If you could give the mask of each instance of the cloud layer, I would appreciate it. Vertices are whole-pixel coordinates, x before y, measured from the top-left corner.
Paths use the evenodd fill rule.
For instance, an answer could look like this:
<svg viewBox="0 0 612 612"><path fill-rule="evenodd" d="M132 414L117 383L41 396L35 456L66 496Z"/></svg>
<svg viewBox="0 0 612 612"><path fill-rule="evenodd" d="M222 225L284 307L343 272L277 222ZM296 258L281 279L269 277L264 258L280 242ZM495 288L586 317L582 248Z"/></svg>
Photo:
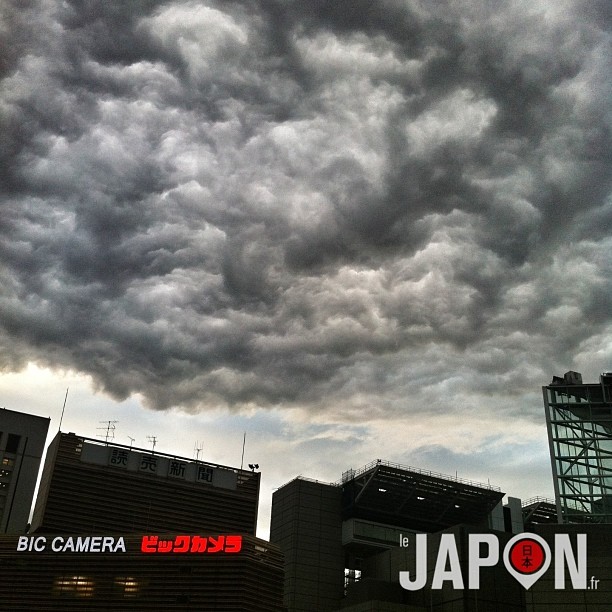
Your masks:
<svg viewBox="0 0 612 612"><path fill-rule="evenodd" d="M119 399L138 393L153 408L284 407L333 412L338 419L371 418L421 412L468 414L502 389L507 413L522 410L520 398L571 367L593 373L612 364L611 21L608 2L515 2L340 1L98 2L36 0L5 3L1 9L0 120L0 363L6 372L32 362L90 374L99 387Z"/></svg>

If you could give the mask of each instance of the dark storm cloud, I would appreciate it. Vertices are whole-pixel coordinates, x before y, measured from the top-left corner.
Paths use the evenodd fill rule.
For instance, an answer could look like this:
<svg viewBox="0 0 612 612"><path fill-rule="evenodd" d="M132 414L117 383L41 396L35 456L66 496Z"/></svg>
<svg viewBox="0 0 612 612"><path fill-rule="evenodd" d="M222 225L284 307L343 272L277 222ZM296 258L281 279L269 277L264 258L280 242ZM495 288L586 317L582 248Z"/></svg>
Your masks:
<svg viewBox="0 0 612 612"><path fill-rule="evenodd" d="M611 265L610 18L606 3L560 2L329 2L41 2L3 4L2 19L0 197L0 332L3 368L17 369L29 361L88 372L100 387L120 398L138 392L154 408L293 404L378 415L406 409L463 410L451 392L469 401L513 380L513 394L543 384L589 346L604 360L610 357Z"/></svg>

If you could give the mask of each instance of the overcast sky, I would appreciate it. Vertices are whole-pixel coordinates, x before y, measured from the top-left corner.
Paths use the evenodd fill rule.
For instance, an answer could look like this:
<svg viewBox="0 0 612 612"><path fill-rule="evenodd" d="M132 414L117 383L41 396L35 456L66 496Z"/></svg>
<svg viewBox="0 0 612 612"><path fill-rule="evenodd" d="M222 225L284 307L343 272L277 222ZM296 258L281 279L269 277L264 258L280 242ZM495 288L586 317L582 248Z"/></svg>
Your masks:
<svg viewBox="0 0 612 612"><path fill-rule="evenodd" d="M380 458L492 483L515 496L552 495L540 387L571 368L595 383L601 371L612 370L611 9L607 0L380 0L97 1L4 0L0 14L0 406L53 416L56 431L66 388L72 387L62 428L95 437L101 419L117 420L116 441L147 446L146 435L158 436L158 449L189 456L201 445L200 457L234 465L240 463L243 432L247 432L247 459L260 462L263 478L262 513L265 517L271 490L298 474L335 481L343 470Z"/></svg>

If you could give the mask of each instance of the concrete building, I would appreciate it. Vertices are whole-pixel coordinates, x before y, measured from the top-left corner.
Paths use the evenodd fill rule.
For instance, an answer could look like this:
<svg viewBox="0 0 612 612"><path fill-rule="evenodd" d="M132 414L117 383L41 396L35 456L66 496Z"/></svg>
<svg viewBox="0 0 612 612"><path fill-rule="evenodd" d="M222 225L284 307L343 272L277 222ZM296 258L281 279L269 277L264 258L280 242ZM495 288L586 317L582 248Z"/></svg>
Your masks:
<svg viewBox="0 0 612 612"><path fill-rule="evenodd" d="M255 537L259 495L260 473L107 442L59 432L48 449L31 530L26 536L0 536L0 609L13 612L36 610L71 610L239 612L284 612L282 601L283 569L282 556L278 547Z"/></svg>
<svg viewBox="0 0 612 612"><path fill-rule="evenodd" d="M45 445L50 419L4 409L0 410L0 533L16 534L26 532L41 460Z"/></svg>
<svg viewBox="0 0 612 612"><path fill-rule="evenodd" d="M397 579L392 583L378 578L377 567L388 563L383 557L398 548L401 537L421 533L435 533L462 523L480 529L504 529L505 519L501 501L504 495L498 488L378 460L358 470L350 470L344 473L341 481L333 484L298 478L278 489L273 495L270 540L281 548L285 558L285 604L290 612L332 612L351 602L358 611L377 593L389 604L405 604L410 597L401 589ZM518 508L508 509L522 526L520 504ZM364 590L367 583L376 593ZM391 608L376 607L377 611Z"/></svg>
<svg viewBox="0 0 612 612"><path fill-rule="evenodd" d="M153 531L163 532L231 531L255 535L257 521L260 478L260 473L117 444L109 443L72 434L58 433L48 449L32 521L32 532L65 533L104 531L118 531L134 533Z"/></svg>
<svg viewBox="0 0 612 612"><path fill-rule="evenodd" d="M273 493L270 541L280 547L284 554L285 566L284 602L290 612L317 610L323 612L336 609L344 590L345 553L342 542L341 500L341 489L335 485L297 478Z"/></svg>
<svg viewBox="0 0 612 612"><path fill-rule="evenodd" d="M522 505L519 499L510 497L503 506L503 493L495 487L378 460L360 469L346 471L338 483L324 483L300 477L279 488L273 495L270 540L281 548L285 561L284 602L288 612L554 612L608 612L612 599L612 525L558 525L553 503L538 497ZM399 579L403 572L422 583L409 590ZM536 569L535 583L526 584L523 577ZM578 542L580 534L586 536L584 560ZM474 565L486 560L476 567L477 583L473 583ZM541 550L540 561L531 549ZM559 574L564 578L564 585L558 586Z"/></svg>
<svg viewBox="0 0 612 612"><path fill-rule="evenodd" d="M562 523L612 523L612 372L601 375L599 384L583 384L580 373L569 371L562 377L554 377L550 385L543 387L543 393L554 483L558 520Z"/></svg>
<svg viewBox="0 0 612 612"><path fill-rule="evenodd" d="M182 533L164 534L112 534L98 531L84 534L0 536L0 565L2 572L0 583L0 609L12 612L51 611L61 612L90 610L120 612L180 611L185 612L282 612L282 557L277 547L250 535L212 533L201 530L196 536Z"/></svg>

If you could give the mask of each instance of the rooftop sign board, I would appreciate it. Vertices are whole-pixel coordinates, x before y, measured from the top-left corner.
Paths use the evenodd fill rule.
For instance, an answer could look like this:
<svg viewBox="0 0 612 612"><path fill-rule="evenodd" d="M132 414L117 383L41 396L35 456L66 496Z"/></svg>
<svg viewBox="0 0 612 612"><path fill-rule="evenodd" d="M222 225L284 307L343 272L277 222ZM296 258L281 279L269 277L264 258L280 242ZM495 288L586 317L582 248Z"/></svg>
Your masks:
<svg viewBox="0 0 612 612"><path fill-rule="evenodd" d="M81 462L109 467L119 470L147 475L179 480L222 488L235 490L237 486L237 475L235 471L204 463L177 458L110 445L104 445L87 442L83 442L80 458Z"/></svg>

